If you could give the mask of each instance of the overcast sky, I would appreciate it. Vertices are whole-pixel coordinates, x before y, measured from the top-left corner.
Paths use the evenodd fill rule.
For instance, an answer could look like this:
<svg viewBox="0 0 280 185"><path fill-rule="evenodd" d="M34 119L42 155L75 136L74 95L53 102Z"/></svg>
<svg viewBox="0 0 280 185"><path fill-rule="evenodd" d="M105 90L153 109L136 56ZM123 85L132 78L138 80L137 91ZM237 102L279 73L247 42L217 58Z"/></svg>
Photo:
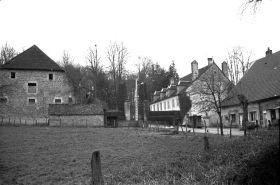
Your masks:
<svg viewBox="0 0 280 185"><path fill-rule="evenodd" d="M8 43L20 52L23 48L27 49L35 44L55 61L61 60L64 49L74 57L76 63L86 64L85 59L88 48L97 44L102 63L108 66L108 61L105 53L110 41L123 42L130 52L129 64L128 69L133 70L133 62L137 61L138 56L147 56L167 69L173 59L174 60L181 78L191 72L190 64L193 60L197 60L199 68L207 65L207 58L212 57L219 66L226 57L229 50L236 45L244 46L246 50L253 50L255 59L263 58L268 46L273 52L280 51L280 0L264 1L255 15L248 10L241 17L241 6L245 0L236 0L232 1L216 0L189 1L185 0L101 0L81 0L77 1L67 0L0 0L0 44Z"/></svg>

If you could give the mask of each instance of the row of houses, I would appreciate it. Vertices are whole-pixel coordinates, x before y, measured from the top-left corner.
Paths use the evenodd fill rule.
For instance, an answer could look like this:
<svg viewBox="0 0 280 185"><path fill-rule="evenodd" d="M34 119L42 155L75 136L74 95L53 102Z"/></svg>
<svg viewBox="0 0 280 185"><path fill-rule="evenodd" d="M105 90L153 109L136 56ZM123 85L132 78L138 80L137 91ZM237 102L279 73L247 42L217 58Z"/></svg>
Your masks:
<svg viewBox="0 0 280 185"><path fill-rule="evenodd" d="M266 52L265 57L255 61L249 70L233 89L227 93L227 97L223 97L225 100L221 103L222 120L225 126L229 126L231 122L236 126L242 126L243 113L236 95L240 94L244 94L247 98L249 102L248 115L249 121L254 122L258 121L258 124L265 126L270 122L274 122L279 121L280 97L280 51L273 53L269 48ZM200 87L201 80L206 77L208 73L212 73L214 70L216 76L220 76L224 82L230 83L228 77L229 73L226 61L222 63L221 70L215 63L212 58L208 58L208 65L199 69L197 61L192 61L191 66L192 72L189 74L177 80L171 78L169 86L158 91L155 91L153 100L150 104L150 111L176 111L180 110L179 103L179 95L182 93L188 93L193 105L187 116L188 117L199 122L205 120L207 126L216 125L219 121L217 113L213 111L205 111L201 112L201 107L195 106L202 98L195 93L192 93L194 87Z"/></svg>

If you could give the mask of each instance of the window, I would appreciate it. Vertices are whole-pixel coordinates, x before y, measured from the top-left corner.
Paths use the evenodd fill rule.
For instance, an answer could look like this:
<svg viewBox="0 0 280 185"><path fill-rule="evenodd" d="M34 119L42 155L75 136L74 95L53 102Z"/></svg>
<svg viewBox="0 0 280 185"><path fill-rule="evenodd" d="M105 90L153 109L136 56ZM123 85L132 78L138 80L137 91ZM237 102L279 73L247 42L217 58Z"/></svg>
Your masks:
<svg viewBox="0 0 280 185"><path fill-rule="evenodd" d="M236 115L234 114L232 114L230 115L232 123L235 123L236 121Z"/></svg>
<svg viewBox="0 0 280 185"><path fill-rule="evenodd" d="M181 106L180 105L179 102L179 98L176 98L177 103L177 107Z"/></svg>
<svg viewBox="0 0 280 185"><path fill-rule="evenodd" d="M155 111L155 105L153 105L153 111Z"/></svg>
<svg viewBox="0 0 280 185"><path fill-rule="evenodd" d="M8 101L9 100L5 97L0 97L0 103L7 103Z"/></svg>
<svg viewBox="0 0 280 185"><path fill-rule="evenodd" d="M162 103L160 103L160 110L162 110Z"/></svg>
<svg viewBox="0 0 280 185"><path fill-rule="evenodd" d="M166 102L164 102L164 110L166 110Z"/></svg>
<svg viewBox="0 0 280 185"><path fill-rule="evenodd" d="M170 104L168 100L167 103L167 108L170 109Z"/></svg>
<svg viewBox="0 0 280 185"><path fill-rule="evenodd" d="M173 98L172 100L172 106L174 109L175 106L175 102Z"/></svg>
<svg viewBox="0 0 280 185"><path fill-rule="evenodd" d="M251 121L255 121L256 119L256 112L250 112L250 119Z"/></svg>
<svg viewBox="0 0 280 185"><path fill-rule="evenodd" d="M53 101L55 101L55 104L61 104L62 102L62 100L57 98Z"/></svg>
<svg viewBox="0 0 280 185"><path fill-rule="evenodd" d="M28 98L28 103L29 105L33 105L36 104L36 99L34 98Z"/></svg>
<svg viewBox="0 0 280 185"><path fill-rule="evenodd" d="M16 73L15 72L11 72L11 78L15 78L16 77Z"/></svg>
<svg viewBox="0 0 280 185"><path fill-rule="evenodd" d="M28 93L37 93L37 84L35 83L28 83Z"/></svg>
<svg viewBox="0 0 280 185"><path fill-rule="evenodd" d="M159 104L157 104L157 111L159 111Z"/></svg>
<svg viewBox="0 0 280 185"><path fill-rule="evenodd" d="M72 103L73 102L72 97L69 97L68 100L69 103Z"/></svg>
<svg viewBox="0 0 280 185"><path fill-rule="evenodd" d="M53 74L49 74L49 80L53 80Z"/></svg>

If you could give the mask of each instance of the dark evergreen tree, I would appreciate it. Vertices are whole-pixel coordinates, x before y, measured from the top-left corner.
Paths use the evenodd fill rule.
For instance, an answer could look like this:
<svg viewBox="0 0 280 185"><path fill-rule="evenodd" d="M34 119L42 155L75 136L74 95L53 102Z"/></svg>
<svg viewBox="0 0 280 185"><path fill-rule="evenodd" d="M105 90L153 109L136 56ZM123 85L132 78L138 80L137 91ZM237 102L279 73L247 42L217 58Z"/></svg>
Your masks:
<svg viewBox="0 0 280 185"><path fill-rule="evenodd" d="M120 83L119 86L118 91L119 89L117 102L118 106L118 111L124 111L124 105L125 101L127 98L127 92L126 83L124 82Z"/></svg>

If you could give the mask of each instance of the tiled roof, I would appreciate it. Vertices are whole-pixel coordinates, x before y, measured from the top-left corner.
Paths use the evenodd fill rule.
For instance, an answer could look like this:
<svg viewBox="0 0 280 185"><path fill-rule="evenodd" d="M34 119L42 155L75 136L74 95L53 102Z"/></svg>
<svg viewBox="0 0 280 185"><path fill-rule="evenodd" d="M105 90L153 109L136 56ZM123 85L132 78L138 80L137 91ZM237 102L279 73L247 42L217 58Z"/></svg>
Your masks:
<svg viewBox="0 0 280 185"><path fill-rule="evenodd" d="M84 105L80 104L75 104L71 105L67 104L50 104L49 107L49 115L103 115L104 113L102 106L97 105L93 104L88 104Z"/></svg>
<svg viewBox="0 0 280 185"><path fill-rule="evenodd" d="M238 101L235 95L239 94L241 91L245 95L250 102L255 102L266 99L275 97L280 96L280 51L269 55L256 61L255 62L248 71L243 77L237 84L230 93L226 101L223 102L223 106L228 106L238 104Z"/></svg>
<svg viewBox="0 0 280 185"><path fill-rule="evenodd" d="M192 81L192 73L189 74L181 78L180 77L180 81ZM206 70L207 72L207 69L212 65L208 65L204 67L199 69L198 72L199 70L199 74L198 79Z"/></svg>
<svg viewBox="0 0 280 185"><path fill-rule="evenodd" d="M58 71L63 71L63 69L35 45L34 45L28 49L10 60L6 64L2 65L1 69L9 69L28 70L39 70Z"/></svg>

